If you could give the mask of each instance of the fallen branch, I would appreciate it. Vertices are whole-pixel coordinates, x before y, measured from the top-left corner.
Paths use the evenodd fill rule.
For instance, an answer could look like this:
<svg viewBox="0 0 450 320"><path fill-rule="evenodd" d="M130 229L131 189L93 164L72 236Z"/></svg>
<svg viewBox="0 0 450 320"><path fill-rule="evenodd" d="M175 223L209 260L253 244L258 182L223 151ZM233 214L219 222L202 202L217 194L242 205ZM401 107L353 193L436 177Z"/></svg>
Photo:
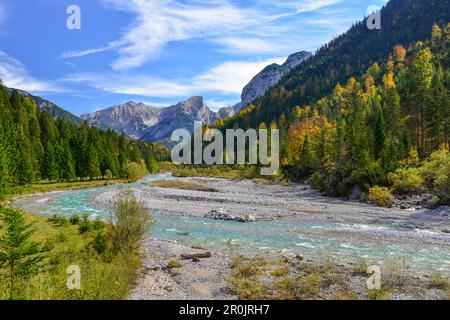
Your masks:
<svg viewBox="0 0 450 320"><path fill-rule="evenodd" d="M206 253L188 254L182 254L181 257L182 260L201 259L210 258L212 257L212 253L210 252L204 252Z"/></svg>

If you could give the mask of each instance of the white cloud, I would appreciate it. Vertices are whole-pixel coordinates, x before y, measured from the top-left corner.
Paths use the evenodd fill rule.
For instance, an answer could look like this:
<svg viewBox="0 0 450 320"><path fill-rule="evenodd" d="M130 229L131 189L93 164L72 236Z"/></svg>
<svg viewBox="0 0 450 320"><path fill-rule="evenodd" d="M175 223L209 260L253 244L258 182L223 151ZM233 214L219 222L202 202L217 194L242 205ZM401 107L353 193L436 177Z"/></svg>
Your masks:
<svg viewBox="0 0 450 320"><path fill-rule="evenodd" d="M286 58L275 58L258 61L235 61L223 63L191 79L182 79L171 81L145 76L133 76L116 75L104 76L87 73L74 75L65 79L66 82L81 83L111 93L155 97L184 97L207 93L215 93L240 95L243 87L258 73L266 66L273 63L283 63Z"/></svg>
<svg viewBox="0 0 450 320"><path fill-rule="evenodd" d="M215 40L213 41L224 47L223 51L236 54L253 54L274 53L280 51L280 46L275 44L271 41L264 39L257 38L237 37L228 37Z"/></svg>
<svg viewBox="0 0 450 320"><path fill-rule="evenodd" d="M113 45L111 44L109 45L104 47L88 49L87 50L71 51L66 52L61 55L61 58L65 59L70 58L81 57L92 54L103 52L113 48Z"/></svg>
<svg viewBox="0 0 450 320"><path fill-rule="evenodd" d="M0 51L0 78L3 82L5 86L20 89L31 92L59 92L62 90L58 86L49 82L38 80L31 76L25 65L21 62L2 51Z"/></svg>
<svg viewBox="0 0 450 320"><path fill-rule="evenodd" d="M277 6L282 7L287 7L294 8L300 13L304 13L318 10L323 8L326 7L337 4L345 0L286 0L288 1L284 1L270 2Z"/></svg>
<svg viewBox="0 0 450 320"><path fill-rule="evenodd" d="M214 99L209 99L205 101L206 104L211 110L216 111L217 111L222 108L230 107L236 104L237 101L235 99L233 100L224 100L213 98Z"/></svg>
<svg viewBox="0 0 450 320"><path fill-rule="evenodd" d="M241 61L225 62L209 70L205 73L194 78L193 82L194 86L207 91L214 91L229 94L240 94L245 85L258 73L269 64L275 63L282 64L285 60L285 58L277 58L254 62Z"/></svg>
<svg viewBox="0 0 450 320"><path fill-rule="evenodd" d="M226 51L230 51L235 46L239 52L252 54L259 53L271 53L285 51L286 46L276 45L258 37L249 38L246 43L237 33L244 33L250 29L259 30L267 36L267 27L276 31L277 27L273 23L277 20L300 13L314 11L338 3L344 0L288 0L280 1L254 0L245 6L239 6L230 0L193 0L189 1L179 0L102 0L106 6L115 10L124 11L134 15L133 22L123 33L121 38L104 46L85 50L73 51L63 53L62 58L80 57L113 49L117 51L119 56L111 65L116 70L125 70L139 67L156 55L163 46L170 42L187 40L195 38L208 37L215 37L218 43L222 43Z"/></svg>
<svg viewBox="0 0 450 320"><path fill-rule="evenodd" d="M250 14L248 9L238 8L224 0L208 1L197 0L188 2L171 0L132 0L125 2L121 0L102 0L108 5L115 9L130 12L135 15L134 22L124 33L121 39L108 45L106 48L116 47L120 57L112 65L115 70L123 70L141 66L168 42L186 40L199 37L204 37L231 31L256 22L256 13L253 9ZM99 52L99 50L85 50L84 54Z"/></svg>

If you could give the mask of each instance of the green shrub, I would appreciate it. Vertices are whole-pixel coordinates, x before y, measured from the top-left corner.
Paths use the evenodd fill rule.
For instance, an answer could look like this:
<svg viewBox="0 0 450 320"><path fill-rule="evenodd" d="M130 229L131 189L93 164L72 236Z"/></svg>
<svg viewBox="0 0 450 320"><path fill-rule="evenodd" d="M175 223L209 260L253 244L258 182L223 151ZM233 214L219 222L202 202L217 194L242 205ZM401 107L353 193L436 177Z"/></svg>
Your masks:
<svg viewBox="0 0 450 320"><path fill-rule="evenodd" d="M422 165L420 170L422 175L429 190L433 191L442 201L444 203L450 203L450 151L443 149L432 154Z"/></svg>
<svg viewBox="0 0 450 320"><path fill-rule="evenodd" d="M92 230L93 230L93 225L91 221L89 220L89 216L88 214L84 214L82 220L79 224L79 230L80 234L84 234Z"/></svg>
<svg viewBox="0 0 450 320"><path fill-rule="evenodd" d="M98 217L92 222L92 226L93 230L97 231L101 230L105 228L105 222L103 221Z"/></svg>
<svg viewBox="0 0 450 320"><path fill-rule="evenodd" d="M320 172L316 172L308 179L307 183L313 188L317 190L321 191L325 189L325 180Z"/></svg>
<svg viewBox="0 0 450 320"><path fill-rule="evenodd" d="M132 181L136 181L144 177L148 174L148 172L145 166L145 163L140 164L133 162L127 162L123 164L122 169L122 174L124 174L128 179Z"/></svg>
<svg viewBox="0 0 450 320"><path fill-rule="evenodd" d="M421 175L420 169L416 168L401 168L392 173L389 174L389 180L391 183L394 191L403 194L419 193L419 192L423 191L424 187L424 180Z"/></svg>
<svg viewBox="0 0 450 320"><path fill-rule="evenodd" d="M109 251L110 247L108 243L108 240L106 236L103 232L100 232L96 233L92 241L89 245L100 255L105 255Z"/></svg>
<svg viewBox="0 0 450 320"><path fill-rule="evenodd" d="M71 222L69 218L63 216L59 216L55 214L55 215L51 216L53 217L48 218L48 221L58 225L61 226L67 226L71 224Z"/></svg>
<svg viewBox="0 0 450 320"><path fill-rule="evenodd" d="M113 251L117 253L122 252L126 254L135 253L140 247L150 229L153 224L153 219L147 210L143 208L139 202L135 199L134 194L130 191L126 191L119 195L120 200L107 234L112 247Z"/></svg>
<svg viewBox="0 0 450 320"><path fill-rule="evenodd" d="M394 199L392 195L390 190L385 187L375 186L371 188L370 187L368 197L369 201L380 206L387 207L391 206L393 202Z"/></svg>
<svg viewBox="0 0 450 320"><path fill-rule="evenodd" d="M69 218L71 224L74 225L79 225L81 221L80 217L79 216L75 214L76 215L71 216L70 220Z"/></svg>

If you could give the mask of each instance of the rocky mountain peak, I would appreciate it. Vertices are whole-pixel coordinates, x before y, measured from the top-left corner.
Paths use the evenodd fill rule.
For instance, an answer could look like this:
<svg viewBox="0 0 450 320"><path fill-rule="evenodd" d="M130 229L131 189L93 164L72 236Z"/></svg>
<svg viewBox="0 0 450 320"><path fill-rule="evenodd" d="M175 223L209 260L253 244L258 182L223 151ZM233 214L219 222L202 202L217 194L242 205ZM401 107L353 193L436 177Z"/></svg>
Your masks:
<svg viewBox="0 0 450 320"><path fill-rule="evenodd" d="M117 105L104 110L89 114L82 115L82 119L93 125L103 129L113 129L119 132L123 132L128 136L135 139L140 139L151 142L161 142L169 144L169 140L172 133L175 129L184 128L192 131L193 127L194 121L201 121L205 124L210 125L220 119L228 117L234 114L232 108L225 108L221 109L217 112L212 111L206 104L203 97L199 96L194 96L184 101L168 107L162 108L147 105L143 103L131 101L126 103Z"/></svg>
<svg viewBox="0 0 450 320"><path fill-rule="evenodd" d="M284 66L288 68L289 70L290 71L297 67L298 66L304 61L312 57L312 54L310 52L302 51L300 52L299 52L289 55L286 61L283 65Z"/></svg>
<svg viewBox="0 0 450 320"><path fill-rule="evenodd" d="M241 106L244 107L251 103L258 98L263 96L266 92L280 82L282 78L304 61L310 58L312 54L308 52L303 51L291 54L283 65L271 64L253 78L247 86L243 90L241 97Z"/></svg>

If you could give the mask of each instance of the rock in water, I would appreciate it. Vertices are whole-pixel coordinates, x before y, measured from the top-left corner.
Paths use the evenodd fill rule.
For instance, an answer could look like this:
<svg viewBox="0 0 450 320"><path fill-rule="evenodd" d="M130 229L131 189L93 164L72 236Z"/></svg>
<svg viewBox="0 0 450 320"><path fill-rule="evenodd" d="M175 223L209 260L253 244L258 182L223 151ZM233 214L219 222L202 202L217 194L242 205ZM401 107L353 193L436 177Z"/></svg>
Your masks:
<svg viewBox="0 0 450 320"><path fill-rule="evenodd" d="M220 209L210 211L209 213L205 215L205 218L217 220L233 221L240 222L246 222L244 223L251 222L256 222L256 218L252 215L247 215L242 217L238 216L234 216L230 214L225 212L222 208L218 208Z"/></svg>

